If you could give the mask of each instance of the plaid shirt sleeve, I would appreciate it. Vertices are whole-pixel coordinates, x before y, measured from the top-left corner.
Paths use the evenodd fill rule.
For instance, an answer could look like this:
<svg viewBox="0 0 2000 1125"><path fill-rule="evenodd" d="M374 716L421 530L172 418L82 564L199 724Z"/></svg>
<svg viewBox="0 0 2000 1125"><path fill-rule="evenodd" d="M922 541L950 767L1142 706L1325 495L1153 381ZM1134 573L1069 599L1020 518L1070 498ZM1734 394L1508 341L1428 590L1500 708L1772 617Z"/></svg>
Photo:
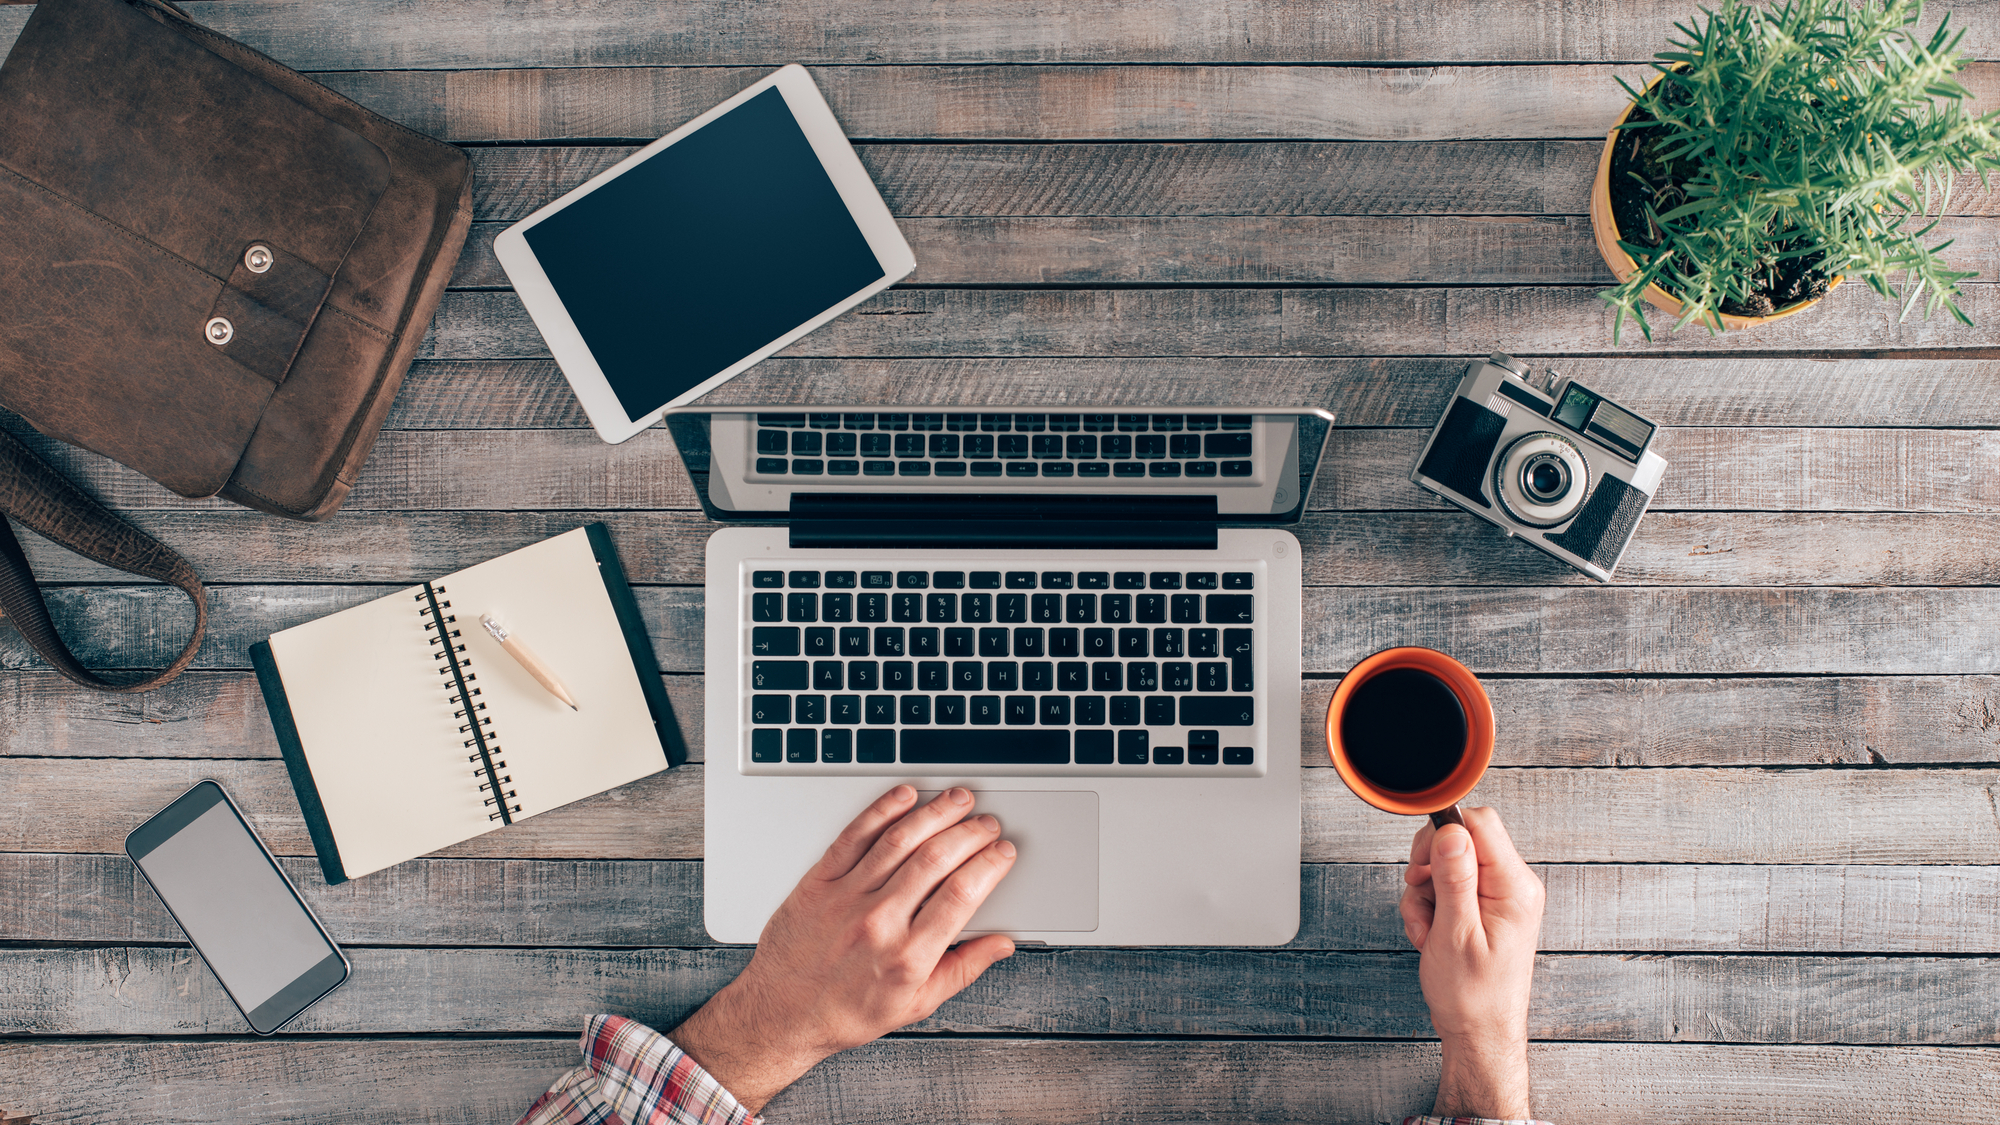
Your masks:
<svg viewBox="0 0 2000 1125"><path fill-rule="evenodd" d="M517 1125L761 1125L762 1118L754 1116L697 1063L663 1035L635 1021L616 1016L596 1015L588 1021L581 1040L584 1064L566 1073L528 1109Z"/></svg>
<svg viewBox="0 0 2000 1125"><path fill-rule="evenodd" d="M1403 1119L1402 1125L1551 1125L1538 1119L1528 1120L1506 1120L1470 1117L1443 1117L1424 1115L1426 1116L1410 1116Z"/></svg>

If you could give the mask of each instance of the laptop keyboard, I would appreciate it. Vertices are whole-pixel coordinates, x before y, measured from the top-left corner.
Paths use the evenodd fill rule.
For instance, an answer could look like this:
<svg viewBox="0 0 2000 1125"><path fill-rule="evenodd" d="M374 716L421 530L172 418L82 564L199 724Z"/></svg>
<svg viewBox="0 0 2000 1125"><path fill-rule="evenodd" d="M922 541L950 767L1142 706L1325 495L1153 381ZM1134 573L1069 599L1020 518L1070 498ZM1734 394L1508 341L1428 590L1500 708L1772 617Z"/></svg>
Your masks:
<svg viewBox="0 0 2000 1125"><path fill-rule="evenodd" d="M1180 414L765 413L756 415L754 475L760 477L1028 478L1103 483L1251 477L1254 473L1252 415Z"/></svg>
<svg viewBox="0 0 2000 1125"><path fill-rule="evenodd" d="M869 766L949 766L954 774L1001 766L1003 772L1171 773L1227 776L1261 774L1257 700L1257 569L1246 563L1237 569L1059 570L745 569L750 657L749 743L751 767L778 772L868 772Z"/></svg>

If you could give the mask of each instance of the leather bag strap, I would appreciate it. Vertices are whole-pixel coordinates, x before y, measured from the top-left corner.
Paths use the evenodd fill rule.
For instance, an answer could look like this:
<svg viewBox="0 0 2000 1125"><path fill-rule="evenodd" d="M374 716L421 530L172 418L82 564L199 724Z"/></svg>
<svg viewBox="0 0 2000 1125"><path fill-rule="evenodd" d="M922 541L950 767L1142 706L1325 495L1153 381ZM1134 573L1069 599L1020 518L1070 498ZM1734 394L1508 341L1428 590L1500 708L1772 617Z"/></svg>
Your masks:
<svg viewBox="0 0 2000 1125"><path fill-rule="evenodd" d="M89 671L76 658L56 630L18 539L5 519L0 517L0 614L10 621L36 651L70 681L100 691L126 694L147 691L172 681L192 662L203 639L207 610L204 590L191 565L177 553L106 508L69 481L15 436L0 430L0 515L11 516L32 530L92 560L181 588L193 601L196 613L193 635L177 658L161 672L128 682L107 680Z"/></svg>

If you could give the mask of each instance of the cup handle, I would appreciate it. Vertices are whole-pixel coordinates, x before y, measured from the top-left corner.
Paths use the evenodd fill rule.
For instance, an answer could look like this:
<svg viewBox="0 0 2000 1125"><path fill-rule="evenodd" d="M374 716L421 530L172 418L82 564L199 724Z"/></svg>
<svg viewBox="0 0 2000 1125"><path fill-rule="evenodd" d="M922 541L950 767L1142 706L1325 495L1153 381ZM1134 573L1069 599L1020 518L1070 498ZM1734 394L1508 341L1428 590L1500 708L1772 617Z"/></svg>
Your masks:
<svg viewBox="0 0 2000 1125"><path fill-rule="evenodd" d="M1455 803L1448 808L1431 813L1430 820L1435 829L1453 824L1464 826L1464 822L1459 805Z"/></svg>

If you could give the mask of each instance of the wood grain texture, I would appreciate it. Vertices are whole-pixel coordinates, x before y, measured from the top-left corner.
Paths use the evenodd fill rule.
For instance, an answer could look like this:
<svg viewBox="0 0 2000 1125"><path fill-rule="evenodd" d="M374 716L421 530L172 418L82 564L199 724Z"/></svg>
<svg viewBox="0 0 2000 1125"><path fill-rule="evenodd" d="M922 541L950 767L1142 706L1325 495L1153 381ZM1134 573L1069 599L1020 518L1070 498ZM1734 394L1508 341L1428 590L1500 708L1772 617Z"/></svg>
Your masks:
<svg viewBox="0 0 2000 1125"><path fill-rule="evenodd" d="M899 0L862 9L815 0L701 0L664 9L636 0L598 0L588 3L420 0L385 11L362 0L195 0L187 6L196 19L300 69L616 66L677 64L778 66L788 63L1061 63L1554 61L1645 60L1664 47L1678 13L1635 0L1564 0L1527 11L1498 0L1384 7L1350 1L1339 3L1177 0L1128 8L1066 7L1024 9L1006 0ZM2000 57L2000 46L1978 0L1927 5L1925 27L1953 11L1953 25L1968 31L1963 49L1974 58ZM24 16L0 23L1 49Z"/></svg>
<svg viewBox="0 0 2000 1125"><path fill-rule="evenodd" d="M1537 864L1549 896L1539 944L1557 951L1974 954L2000 951L2000 866ZM702 921L701 865L698 861L640 860L419 859L333 888L323 884L314 860L293 856L279 861L343 946L711 946ZM91 943L179 943L183 935L122 855L0 853L0 941ZM1400 951L1409 949L1396 907L1403 888L1401 864L1314 864L1301 865L1302 927L1290 950Z"/></svg>
<svg viewBox="0 0 2000 1125"><path fill-rule="evenodd" d="M838 1120L877 1124L935 1122L944 1106L954 1120L1039 1122L1182 1121L1376 1123L1426 1109L1434 1093L1440 1059L1432 1044L1040 1040L1020 1038L944 1041L916 1038L885 1040L830 1060L770 1103L771 1120ZM309 1039L123 1042L29 1041L0 1044L0 1099L37 1115L42 1125L157 1125L161 1122L310 1120L353 1125L413 1119L444 1125L483 1125L518 1113L579 1058L574 1035L551 1039ZM1628 1125L1677 1125L1747 1118L1787 1125L1876 1125L1885 1120L1976 1120L1990 1104L1991 1086L2000 1076L2000 1052L1979 1048L1815 1047L1677 1044L1544 1043L1530 1046L1535 1112L1546 1119ZM81 1093L55 1078L79 1072L107 1076Z"/></svg>
<svg viewBox="0 0 2000 1125"><path fill-rule="evenodd" d="M1236 405L1248 407L1323 407L1336 412L1338 426L1435 426L1470 357L1451 358L1303 359L1278 357L1044 358L1029 361L973 358L839 359L773 357L706 397L712 402L1040 405ZM1539 369L1552 364L1609 397L1669 426L2000 427L2000 360L1803 359L1787 357L1555 357L1524 355L1519 358ZM425 361L413 365L389 418L391 430L584 428L589 423L551 360L508 361ZM26 424L0 414L0 424L22 433Z"/></svg>
<svg viewBox="0 0 2000 1125"><path fill-rule="evenodd" d="M1549 588L1407 587L1310 587L1304 596L1305 672L1340 672L1380 648L1414 644L1450 652L1480 673L1532 673L1960 675L2000 672L2000 658L1985 627L2000 611L2000 588L1778 588L1630 587ZM177 653L194 611L178 590L156 587L59 587L44 591L56 623L87 667L109 669L158 667ZM209 630L195 661L197 669L247 667L247 647L274 632L391 592L373 586L228 586L209 589ZM670 674L701 670L703 592L688 587L641 587L634 590L662 669ZM16 632L0 630L0 669L40 669L41 663Z"/></svg>
<svg viewBox="0 0 2000 1125"><path fill-rule="evenodd" d="M1610 315L1592 287L1493 288L940 290L895 289L876 295L780 353L800 357L1316 356L1485 354L1503 340L1515 354L1605 353L1613 349ZM1672 334L1661 321L1650 344L1631 329L1618 349L1625 353L1788 352L1835 357L1842 353L1971 352L1966 358L1994 358L1990 331L1977 328L2000 315L2000 285L1968 285L1959 302L1976 327L1962 327L1945 315L1898 323L1897 308L1859 285L1838 288L1808 315L1785 319L1750 331L1712 336L1698 327ZM472 291L447 294L418 355L426 359L546 359L546 346L512 293Z"/></svg>
<svg viewBox="0 0 2000 1125"><path fill-rule="evenodd" d="M1524 216L1584 215L1602 144L1600 139L1422 142L1089 143L867 143L855 150L898 220L1051 217L1275 217L1429 215ZM482 221L515 222L633 153L636 147L540 145L469 148L475 174L475 215ZM1989 216L2000 212L2000 191L1984 192L1970 176L1953 192L1949 214Z"/></svg>
<svg viewBox="0 0 2000 1125"><path fill-rule="evenodd" d="M1907 768L1895 770L1615 769L1493 769L1467 801L1501 808L1523 855L1533 862L1654 863L2000 864L2000 814L1994 813L2000 770ZM13 851L114 853L127 832L203 776L223 782L275 854L298 856L313 854L282 762L269 761L0 759L0 848ZM690 859L702 855L701 765L687 765L436 853L471 858ZM1327 863L1386 863L1405 859L1417 821L1376 812L1351 795L1331 769L1304 770L1304 861Z"/></svg>
<svg viewBox="0 0 2000 1125"><path fill-rule="evenodd" d="M1528 1031L1534 1039L1669 1042L1985 1045L2000 1043L2000 1018L1984 999L2000 987L2000 959L1545 955L1537 959ZM1030 950L1017 952L907 1031L916 1034L1288 1036L1399 1039L1435 1037L1418 982L1416 953L1275 952L1254 950ZM744 968L750 949L703 950L355 949L349 982L284 1030L289 1034L562 1034L591 1012L617 1012L661 1029L674 1027ZM237 1035L247 1030L243 1018L191 948L175 947L0 951L0 1036Z"/></svg>
<svg viewBox="0 0 2000 1125"><path fill-rule="evenodd" d="M628 577L639 583L697 584L705 578L703 547L715 525L691 512L353 512L323 526L282 523L248 511L182 512L129 512L130 520L187 556L207 583L404 583L433 578L595 520L605 523L620 548ZM1943 586L1988 584L2000 565L2000 514L1655 511L1640 524L1617 573L1625 585L1826 585ZM1304 549L1308 585L1594 585L1594 580L1458 512L1311 513L1293 529ZM31 568L44 583L127 583L131 577L33 536L23 536Z"/></svg>

